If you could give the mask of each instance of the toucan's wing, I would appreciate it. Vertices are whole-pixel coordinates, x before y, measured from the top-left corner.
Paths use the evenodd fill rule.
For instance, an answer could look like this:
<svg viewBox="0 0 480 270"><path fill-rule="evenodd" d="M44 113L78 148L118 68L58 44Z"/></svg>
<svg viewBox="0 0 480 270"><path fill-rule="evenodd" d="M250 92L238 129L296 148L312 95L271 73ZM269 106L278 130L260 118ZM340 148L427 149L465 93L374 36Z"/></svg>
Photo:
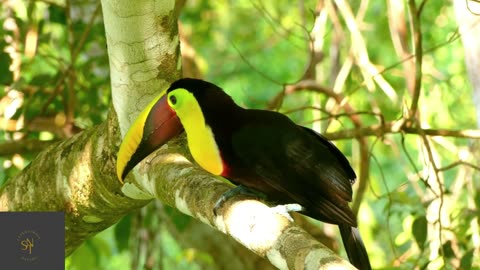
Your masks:
<svg viewBox="0 0 480 270"><path fill-rule="evenodd" d="M235 154L248 169L252 171L260 179L290 199L302 205L307 208L306 213L311 216L330 223L343 223L356 225L355 217L347 205L352 198L352 189L351 184L354 180L355 176L347 160L336 147L322 136L310 130L295 124L281 114L269 112L268 117L262 117L258 113L254 115L259 118L255 121L248 121L233 133L232 144Z"/></svg>
<svg viewBox="0 0 480 270"><path fill-rule="evenodd" d="M339 149L331 142L325 137L319 133L311 129L301 126L299 126L307 132L314 136L318 140L325 146L329 149L330 154L332 154L335 159L339 162L340 167L346 175L351 185L355 182L356 178L356 175L347 159Z"/></svg>

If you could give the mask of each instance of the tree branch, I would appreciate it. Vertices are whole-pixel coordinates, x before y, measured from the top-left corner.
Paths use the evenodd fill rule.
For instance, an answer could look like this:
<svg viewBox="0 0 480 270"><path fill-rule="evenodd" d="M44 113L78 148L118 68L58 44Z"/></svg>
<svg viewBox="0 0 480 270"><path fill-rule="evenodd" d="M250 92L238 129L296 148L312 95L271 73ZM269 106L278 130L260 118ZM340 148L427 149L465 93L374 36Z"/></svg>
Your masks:
<svg viewBox="0 0 480 270"><path fill-rule="evenodd" d="M412 101L410 109L410 118L414 117L417 113L418 108L418 104L420 96L422 75L422 61L423 57L422 36L421 26L420 22L421 16L421 12L426 1L422 2L418 9L416 5L415 0L409 0L408 3L410 9L411 23L413 39L415 60L415 76L413 88L413 92Z"/></svg>
<svg viewBox="0 0 480 270"><path fill-rule="evenodd" d="M15 154L34 153L39 152L43 150L54 143L59 141L56 139L45 141L34 139L25 139L18 141L12 141L0 143L0 156L6 156Z"/></svg>
<svg viewBox="0 0 480 270"><path fill-rule="evenodd" d="M354 138L361 136L372 136L381 137L387 134L391 134L403 132L409 134L415 134L419 135L420 130L424 135L431 136L435 136L452 137L463 138L480 139L480 130L476 129L453 130L443 129L427 129L412 127L408 127L401 125L402 121L394 121L390 122L387 122L383 124L370 126L361 128L347 129L340 131L327 133L323 135L332 140L336 140Z"/></svg>
<svg viewBox="0 0 480 270"><path fill-rule="evenodd" d="M171 142L165 147L150 156L139 165L137 171L127 177L126 182L122 189L125 194L141 194L145 196L152 194L163 202L231 236L237 241L255 253L267 259L275 266L282 269L328 269L332 267L341 267L341 269L354 269L351 265L286 218L286 217L274 212L266 205L259 201L239 196L232 198L225 203L216 217L213 213L213 208L219 197L232 187L191 164L186 157L191 158L186 147L186 138L182 136ZM149 182L145 179L157 179L157 180Z"/></svg>
<svg viewBox="0 0 480 270"><path fill-rule="evenodd" d="M65 250L67 257L74 250L87 238L115 224L123 215L148 203L148 200L129 199L121 194L118 181L115 176L114 172L117 148L116 144L119 140L116 116L110 114L106 122L96 127L83 132L71 138L55 144L40 153L34 161L18 175L10 179L0 190L0 211L65 211Z"/></svg>

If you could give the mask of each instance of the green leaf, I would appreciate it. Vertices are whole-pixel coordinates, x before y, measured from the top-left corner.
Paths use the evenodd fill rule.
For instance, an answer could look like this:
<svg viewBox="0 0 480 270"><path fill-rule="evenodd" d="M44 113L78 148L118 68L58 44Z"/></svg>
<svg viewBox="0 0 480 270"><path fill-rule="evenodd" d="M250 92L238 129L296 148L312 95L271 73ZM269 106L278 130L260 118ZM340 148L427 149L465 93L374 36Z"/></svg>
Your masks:
<svg viewBox="0 0 480 270"><path fill-rule="evenodd" d="M98 269L99 260L98 258L98 254L96 254L95 250L91 248L89 244L88 239L84 244L79 247L69 258L71 262L70 270L71 269L75 270L86 269Z"/></svg>
<svg viewBox="0 0 480 270"><path fill-rule="evenodd" d="M428 262L424 263L422 266L421 264L420 270L423 270L428 268L430 262Z"/></svg>
<svg viewBox="0 0 480 270"><path fill-rule="evenodd" d="M472 266L473 261L473 257L474 249L471 249L462 257L461 261L461 265L460 269L465 270L470 270Z"/></svg>
<svg viewBox="0 0 480 270"><path fill-rule="evenodd" d="M412 225L412 232L416 242L420 249L423 250L424 248L424 244L426 240L428 231L428 223L425 216L418 216L414 221Z"/></svg>
<svg viewBox="0 0 480 270"><path fill-rule="evenodd" d="M55 5L50 5L48 8L49 13L50 17L50 21L53 22L58 23L62 25L66 25L66 21L65 10L59 6Z"/></svg>
<svg viewBox="0 0 480 270"><path fill-rule="evenodd" d="M0 43L0 84L7 85L11 84L13 80L13 75L11 71L10 73L9 67L11 63L11 59L9 55L3 51L4 48L3 43Z"/></svg>
<svg viewBox="0 0 480 270"><path fill-rule="evenodd" d="M455 256L455 254L453 250L451 241L449 240L443 244L443 256L446 258L454 258Z"/></svg>
<svg viewBox="0 0 480 270"><path fill-rule="evenodd" d="M190 223L191 219L192 218L171 207L167 206L165 206L165 211L180 232L184 231Z"/></svg>
<svg viewBox="0 0 480 270"><path fill-rule="evenodd" d="M120 252L124 250L128 249L129 239L130 238L131 226L132 215L130 214L131 215L127 215L118 222L114 229L115 240L117 245L117 247Z"/></svg>
<svg viewBox="0 0 480 270"><path fill-rule="evenodd" d="M30 84L33 85L37 86L41 86L45 87L54 85L53 79L54 81L54 75L46 73L39 73L39 74L32 76L34 77L30 80Z"/></svg>
<svg viewBox="0 0 480 270"><path fill-rule="evenodd" d="M480 192L476 192L474 200L476 205L476 208L479 209L480 209Z"/></svg>

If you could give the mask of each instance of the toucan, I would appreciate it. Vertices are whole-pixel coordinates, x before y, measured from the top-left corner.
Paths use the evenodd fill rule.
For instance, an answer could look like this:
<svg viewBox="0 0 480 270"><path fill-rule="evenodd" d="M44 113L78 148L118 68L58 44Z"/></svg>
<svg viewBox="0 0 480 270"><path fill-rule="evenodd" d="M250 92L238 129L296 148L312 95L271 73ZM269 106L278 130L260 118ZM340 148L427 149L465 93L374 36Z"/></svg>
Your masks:
<svg viewBox="0 0 480 270"><path fill-rule="evenodd" d="M127 133L120 147L117 160L117 175L120 181L145 157L185 130L189 149L195 161L205 170L212 174L224 177L237 186L223 195L217 202L214 210L231 197L241 193L262 194L270 201L280 204L297 204L302 206L301 213L320 221L338 225L348 257L352 264L360 270L371 269L369 258L357 226L356 218L348 204L352 199L352 186L357 176L346 158L335 145L320 134L308 128L298 125L281 113L264 110L245 109L237 105L229 95L216 85L199 79L184 78L173 82L164 94L154 99L139 116Z"/></svg>

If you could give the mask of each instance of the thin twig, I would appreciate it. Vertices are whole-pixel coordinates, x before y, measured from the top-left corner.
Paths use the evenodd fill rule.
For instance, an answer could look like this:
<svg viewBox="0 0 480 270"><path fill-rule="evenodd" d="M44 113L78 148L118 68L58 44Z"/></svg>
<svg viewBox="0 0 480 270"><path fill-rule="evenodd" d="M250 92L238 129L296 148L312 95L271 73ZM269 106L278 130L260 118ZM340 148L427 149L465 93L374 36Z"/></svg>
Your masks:
<svg viewBox="0 0 480 270"><path fill-rule="evenodd" d="M401 144L403 151L407 158L409 162L417 176L425 186L427 189L431 190L434 195L437 196L438 196L431 186L428 181L428 176L426 180L420 173L420 171L417 167L413 159L409 153L405 144L405 137L403 133L401 133L402 137L401 138Z"/></svg>
<svg viewBox="0 0 480 270"><path fill-rule="evenodd" d="M82 35L71 57L70 62L57 81L54 88L53 92L44 104L39 114L40 115L44 115L48 107L53 101L56 96L63 90L64 86L64 82L69 75L70 77L70 72L72 72L75 63L80 51L83 47L87 37L91 29L96 18L99 14L101 9L101 3L99 2L94 13L92 15L85 30Z"/></svg>
<svg viewBox="0 0 480 270"><path fill-rule="evenodd" d="M463 165L466 166L473 168L475 170L480 171L480 166L475 165L468 162L462 160L458 160L446 166L439 168L438 167L438 171L446 171L451 169L455 167Z"/></svg>
<svg viewBox="0 0 480 270"><path fill-rule="evenodd" d="M425 0L418 9L416 5L415 0L409 0L408 4L410 9L411 18L411 22L414 47L415 63L415 78L414 82L413 91L412 101L410 109L410 117L414 117L417 113L418 107L418 103L420 96L421 87L422 71L422 60L423 56L422 41L421 20L420 22L421 15L421 11L424 5Z"/></svg>
<svg viewBox="0 0 480 270"><path fill-rule="evenodd" d="M421 130L419 130L420 136L426 149L429 162L432 166L435 177L438 187L438 194L437 198L441 201L438 208L438 218L437 220L439 228L438 229L438 235L440 246L440 255L445 265L446 263L445 254L443 242L443 237L442 233L443 229L442 218L442 211L444 203L444 192L442 183L440 177L438 168L436 164L430 144L429 139ZM433 188L431 191L433 192Z"/></svg>
<svg viewBox="0 0 480 270"><path fill-rule="evenodd" d="M388 201L387 203L388 207L386 207L387 213L386 219L387 223L386 230L387 228L388 234L388 238L390 246L390 248L395 258L399 257L398 256L397 254L395 242L392 235L390 223L391 211L391 207L389 206L393 205L393 201L386 180L383 170L377 158L373 155L371 155L371 157L376 165L378 166L380 173L382 182L386 190L386 196Z"/></svg>
<svg viewBox="0 0 480 270"><path fill-rule="evenodd" d="M379 137L388 134L394 134L402 132L409 134L418 134L420 129L426 136L433 136L454 137L461 138L480 139L480 130L476 129L455 130L443 129L425 129L421 128L419 129L415 128L402 126L396 127L397 120L391 122L387 122L383 125L374 125L357 129L347 129L340 131L323 134L332 140L349 139L358 137L375 136Z"/></svg>

